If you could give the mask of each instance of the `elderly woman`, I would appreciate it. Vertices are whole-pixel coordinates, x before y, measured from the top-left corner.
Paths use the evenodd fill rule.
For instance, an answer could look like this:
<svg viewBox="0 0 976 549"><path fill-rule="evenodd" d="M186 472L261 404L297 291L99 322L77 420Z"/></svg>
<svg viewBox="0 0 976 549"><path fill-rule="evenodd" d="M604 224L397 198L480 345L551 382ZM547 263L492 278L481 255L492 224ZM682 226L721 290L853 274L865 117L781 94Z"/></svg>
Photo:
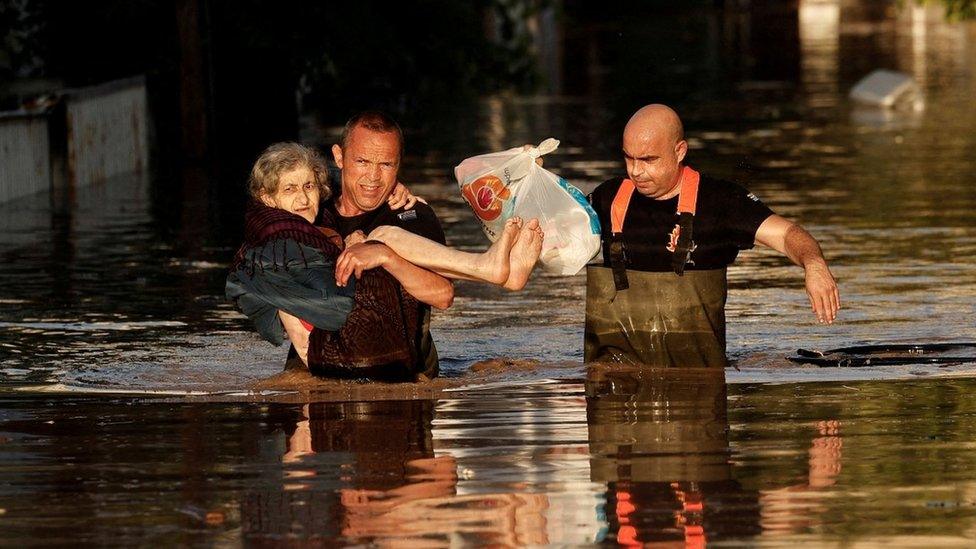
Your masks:
<svg viewBox="0 0 976 549"><path fill-rule="evenodd" d="M315 150L295 143L278 143L267 148L254 164L249 180L250 202L246 211L244 241L237 253L226 286L226 293L255 324L259 333L272 344L281 345L286 332L300 357L315 375L400 380L412 379L419 373L431 376L434 372L416 372L417 360L413 337L419 304L383 268L357 272L352 279L347 271L337 282L336 264L345 244L335 229L335 220L319 204L331 196L325 163ZM453 277L487 281L502 285L511 280L512 263L524 266L528 249L529 273L540 251L542 235L534 222L522 229L520 220L513 220L506 229L506 235L483 254L460 252L396 228L385 227L370 234L413 263ZM523 238L519 257L512 257L513 245Z"/></svg>

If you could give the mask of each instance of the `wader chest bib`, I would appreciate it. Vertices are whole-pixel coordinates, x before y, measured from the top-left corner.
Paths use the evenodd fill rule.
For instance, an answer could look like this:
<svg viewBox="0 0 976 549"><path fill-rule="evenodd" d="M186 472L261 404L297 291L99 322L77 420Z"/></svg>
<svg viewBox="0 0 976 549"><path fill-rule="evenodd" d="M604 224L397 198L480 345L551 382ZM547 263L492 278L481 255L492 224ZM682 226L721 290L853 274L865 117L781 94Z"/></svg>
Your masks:
<svg viewBox="0 0 976 549"><path fill-rule="evenodd" d="M610 267L588 266L584 351L584 361L604 361L667 367L723 367L727 366L724 310L727 293L726 268L684 271L694 247L692 229L700 174L685 166L681 174L678 221L667 249L675 254L674 272L649 272L627 269L626 252L622 237L623 222L635 187L632 181L624 179L611 206Z"/></svg>

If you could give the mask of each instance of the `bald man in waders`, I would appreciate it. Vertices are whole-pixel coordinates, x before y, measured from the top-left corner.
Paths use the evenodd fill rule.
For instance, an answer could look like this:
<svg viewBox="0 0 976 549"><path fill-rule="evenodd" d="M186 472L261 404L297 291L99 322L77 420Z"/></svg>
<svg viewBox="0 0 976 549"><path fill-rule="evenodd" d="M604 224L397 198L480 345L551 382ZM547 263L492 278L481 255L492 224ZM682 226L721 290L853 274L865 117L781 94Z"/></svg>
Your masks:
<svg viewBox="0 0 976 549"><path fill-rule="evenodd" d="M752 248L756 242L780 252L804 269L806 290L814 312L820 323L833 323L840 305L838 289L817 241L802 227L774 213L754 195L739 185L701 175L684 161L688 149L679 116L667 106L654 104L638 110L625 127L622 143L628 178L614 178L599 185L589 197L601 221L604 266L588 266L584 360L672 367L727 367L725 332L726 270L740 250Z"/></svg>

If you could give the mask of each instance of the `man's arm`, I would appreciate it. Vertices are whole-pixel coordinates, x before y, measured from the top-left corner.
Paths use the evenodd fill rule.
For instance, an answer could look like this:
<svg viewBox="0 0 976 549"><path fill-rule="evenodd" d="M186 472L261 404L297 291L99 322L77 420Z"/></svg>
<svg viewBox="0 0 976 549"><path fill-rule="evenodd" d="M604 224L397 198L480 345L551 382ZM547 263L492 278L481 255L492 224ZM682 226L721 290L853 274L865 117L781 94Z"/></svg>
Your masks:
<svg viewBox="0 0 976 549"><path fill-rule="evenodd" d="M829 269L819 244L808 232L798 225L774 213L761 224L756 233L755 241L776 250L785 255L796 264L804 268L806 290L814 312L821 323L831 323L835 320L840 304L839 291L835 280Z"/></svg>
<svg viewBox="0 0 976 549"><path fill-rule="evenodd" d="M404 259L386 245L378 242L368 241L347 247L337 260L335 272L338 285L344 285L350 276L355 275L358 279L364 270L381 267L394 276L407 292L422 302L439 309L446 309L453 303L454 287L450 280L429 270L417 266Z"/></svg>

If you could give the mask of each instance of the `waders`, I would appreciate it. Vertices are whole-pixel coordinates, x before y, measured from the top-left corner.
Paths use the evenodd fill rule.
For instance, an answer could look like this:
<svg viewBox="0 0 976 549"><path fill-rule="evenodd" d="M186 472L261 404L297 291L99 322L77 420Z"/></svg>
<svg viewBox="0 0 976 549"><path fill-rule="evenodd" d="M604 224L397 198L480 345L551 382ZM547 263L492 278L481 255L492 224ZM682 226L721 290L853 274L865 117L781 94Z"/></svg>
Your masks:
<svg viewBox="0 0 976 549"><path fill-rule="evenodd" d="M587 290L584 349L584 361L604 361L665 367L723 367L727 366L724 310L727 293L726 268L684 271L695 246L692 237L699 178L699 173L685 166L681 175L677 222L667 249L673 253L673 272L647 272L628 269L626 251L622 237L623 223L635 186L631 180L624 180L611 206L612 233L609 249L609 267L591 266L587 267Z"/></svg>
<svg viewBox="0 0 976 549"><path fill-rule="evenodd" d="M725 333L726 269L687 271L682 277L672 272L660 273L627 271L630 289L615 291L612 268L589 265L587 269L587 290L584 349L584 361L605 361L666 367L723 367L727 366Z"/></svg>

